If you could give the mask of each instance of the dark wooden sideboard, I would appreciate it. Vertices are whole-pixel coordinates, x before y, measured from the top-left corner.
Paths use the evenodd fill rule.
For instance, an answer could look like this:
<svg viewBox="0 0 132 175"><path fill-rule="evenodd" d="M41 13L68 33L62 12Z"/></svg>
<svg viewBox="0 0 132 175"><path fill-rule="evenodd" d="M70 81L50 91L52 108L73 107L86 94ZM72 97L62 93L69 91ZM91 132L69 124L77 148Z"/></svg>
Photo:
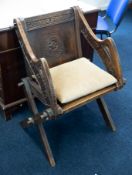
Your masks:
<svg viewBox="0 0 132 175"><path fill-rule="evenodd" d="M9 27L11 28L1 29L0 32L0 104L1 110L5 119L8 120L11 118L12 114L13 111L21 104L26 101L22 87L18 87L18 84L21 80L21 78L26 76L26 74L23 56L15 31L13 27ZM85 16L88 22L93 29L95 29L97 21L98 11L91 11L93 12L89 12L85 13ZM93 55L93 51L91 47L87 44L84 38L82 38L83 48L83 55L88 58L92 59Z"/></svg>
<svg viewBox="0 0 132 175"><path fill-rule="evenodd" d="M22 77L26 76L24 65L23 57L22 53L17 37L15 33L14 28L9 28L0 31L0 105L2 110L4 114L5 119L10 119L12 111L16 108L16 106L24 101L24 94L22 88L23 87L18 87L18 81L19 83Z"/></svg>

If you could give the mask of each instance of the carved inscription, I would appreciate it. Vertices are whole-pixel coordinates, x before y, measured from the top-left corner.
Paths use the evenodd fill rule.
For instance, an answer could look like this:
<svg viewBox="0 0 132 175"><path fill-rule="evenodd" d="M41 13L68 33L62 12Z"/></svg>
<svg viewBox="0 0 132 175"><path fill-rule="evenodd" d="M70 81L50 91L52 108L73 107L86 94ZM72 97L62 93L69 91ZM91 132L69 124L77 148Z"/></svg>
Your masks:
<svg viewBox="0 0 132 175"><path fill-rule="evenodd" d="M59 11L59 13L57 12L49 14L37 16L36 17L26 18L25 21L25 26L27 31L29 31L45 27L50 26L61 23L71 21L75 18L74 17L73 11L71 8L70 10L66 10L61 13Z"/></svg>

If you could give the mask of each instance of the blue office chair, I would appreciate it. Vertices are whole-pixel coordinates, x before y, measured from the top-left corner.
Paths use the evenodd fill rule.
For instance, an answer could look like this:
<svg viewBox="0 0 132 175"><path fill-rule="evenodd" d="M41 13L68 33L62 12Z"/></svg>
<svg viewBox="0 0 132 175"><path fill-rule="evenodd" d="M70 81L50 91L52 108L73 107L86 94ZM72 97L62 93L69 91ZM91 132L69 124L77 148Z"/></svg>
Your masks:
<svg viewBox="0 0 132 175"><path fill-rule="evenodd" d="M100 34L101 35L101 39L103 38L103 34L104 34L108 37L111 37L111 34L116 31L123 17L128 5L129 0L111 0L106 11L106 12L105 16L101 17L102 16L98 16L98 18L96 30L96 34ZM111 20L114 26L115 27L111 30L110 31L110 26L109 26L107 21L106 20L107 16Z"/></svg>

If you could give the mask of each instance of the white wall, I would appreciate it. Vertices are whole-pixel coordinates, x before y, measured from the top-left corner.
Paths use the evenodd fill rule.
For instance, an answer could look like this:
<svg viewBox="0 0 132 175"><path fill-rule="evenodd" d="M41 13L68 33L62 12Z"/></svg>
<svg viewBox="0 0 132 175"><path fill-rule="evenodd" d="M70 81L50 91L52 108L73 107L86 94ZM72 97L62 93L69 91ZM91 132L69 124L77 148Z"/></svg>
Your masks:
<svg viewBox="0 0 132 175"><path fill-rule="evenodd" d="M106 9L110 1L111 0L81 0L79 1L83 1L87 3L95 6L99 9L103 10Z"/></svg>

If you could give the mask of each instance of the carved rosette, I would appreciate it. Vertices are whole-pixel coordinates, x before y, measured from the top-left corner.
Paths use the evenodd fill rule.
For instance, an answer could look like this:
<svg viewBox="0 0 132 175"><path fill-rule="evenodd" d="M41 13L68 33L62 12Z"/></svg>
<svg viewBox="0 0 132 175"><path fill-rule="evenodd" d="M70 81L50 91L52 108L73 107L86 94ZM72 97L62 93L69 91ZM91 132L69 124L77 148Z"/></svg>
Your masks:
<svg viewBox="0 0 132 175"><path fill-rule="evenodd" d="M53 57L61 57L59 56L63 55L64 51L64 44L57 35L51 35L53 36L48 36L50 37L46 38L46 43L47 43L44 47L44 52L49 54L48 55L48 56Z"/></svg>

